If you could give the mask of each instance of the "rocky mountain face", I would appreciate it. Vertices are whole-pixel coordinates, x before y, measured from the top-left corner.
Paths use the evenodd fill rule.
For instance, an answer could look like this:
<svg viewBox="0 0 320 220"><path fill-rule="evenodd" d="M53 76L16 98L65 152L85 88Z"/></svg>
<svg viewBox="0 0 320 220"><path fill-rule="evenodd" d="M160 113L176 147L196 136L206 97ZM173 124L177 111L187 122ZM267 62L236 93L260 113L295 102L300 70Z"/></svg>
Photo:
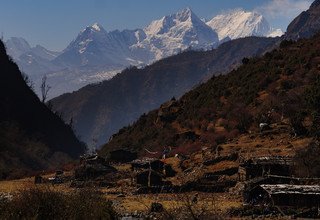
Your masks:
<svg viewBox="0 0 320 220"><path fill-rule="evenodd" d="M188 49L202 49L206 50L215 48L220 44L229 40L241 37L254 36L267 36L271 30L269 25L262 16L255 13L247 12L240 12L224 15L219 15L206 24L193 13L191 9L187 8L176 13L151 22L148 26L142 29L118 31L118 30L108 32L102 26L97 23L87 27L79 33L77 37L60 53L49 51L40 46L31 49L25 40L16 38L10 40L6 43L9 50L9 54L15 59L22 71L28 74L34 83L35 91L40 94L39 88L41 83L41 78L46 74L48 81L52 88L49 94L50 97L54 97L66 92L74 91L88 84L108 80L125 68L129 66L134 66L143 67L163 58L174 55ZM282 35L274 32L272 36ZM228 19L231 21L226 23Z"/></svg>
<svg viewBox="0 0 320 220"><path fill-rule="evenodd" d="M227 38L232 39L242 38L249 36L268 36L275 37L280 36L284 33L279 29L273 29L269 24L267 20L261 15L255 12L248 12L241 10L234 10L234 11L216 16L206 23L209 26L218 33L220 41Z"/></svg>
<svg viewBox="0 0 320 220"><path fill-rule="evenodd" d="M308 38L319 32L320 28L320 0L315 0L311 5L309 9L309 10L303 12L291 22L287 29L286 36L285 34L286 39L289 39L296 40L300 38Z"/></svg>
<svg viewBox="0 0 320 220"><path fill-rule="evenodd" d="M0 84L0 179L11 177L17 177L33 171L38 171L59 166L60 163L64 163L76 158L85 150L84 144L79 141L74 134L71 127L66 125L59 116L53 113L45 104L40 102L39 99L31 89L30 83L20 71L18 67L10 58L7 54L3 42L0 40L0 59L1 63ZM20 50L16 50L16 54L21 53L20 57L25 53L24 49L30 50L26 44L21 44Z"/></svg>
<svg viewBox="0 0 320 220"><path fill-rule="evenodd" d="M89 85L75 92L63 95L51 100L54 110L61 112L66 121L73 119L75 129L82 139L91 146L97 143L99 145L107 141L111 135L121 128L131 123L135 120L142 114L156 108L162 103L170 99L174 96L179 97L186 92L199 83L208 79L213 75L217 75L225 73L238 66L243 57L259 56L267 50L273 47L279 39L273 38L266 38L250 37L227 42L221 45L216 49L211 51L201 52L189 51L164 59L142 69L134 68L127 69L110 80L94 85Z"/></svg>

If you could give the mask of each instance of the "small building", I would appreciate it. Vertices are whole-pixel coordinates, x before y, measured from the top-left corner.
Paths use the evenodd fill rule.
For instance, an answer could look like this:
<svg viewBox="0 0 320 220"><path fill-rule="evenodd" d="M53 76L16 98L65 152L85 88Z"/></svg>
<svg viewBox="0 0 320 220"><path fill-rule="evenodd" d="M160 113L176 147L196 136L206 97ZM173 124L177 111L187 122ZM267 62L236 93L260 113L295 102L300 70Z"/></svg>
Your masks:
<svg viewBox="0 0 320 220"><path fill-rule="evenodd" d="M252 189L244 195L244 200L248 203L254 205L262 205L281 206L298 208L309 207L320 207L320 185L297 185L283 184L271 185L263 184L265 185L260 185Z"/></svg>
<svg viewBox="0 0 320 220"><path fill-rule="evenodd" d="M80 164L84 165L87 164L92 164L90 165L99 164L103 164L108 165L107 161L103 158L101 157L97 154L87 154L80 156Z"/></svg>
<svg viewBox="0 0 320 220"><path fill-rule="evenodd" d="M136 159L137 159L137 153L133 153L133 152L121 149L119 150L111 151L109 154L108 159L109 161L114 162L123 163L127 163L132 161Z"/></svg>
<svg viewBox="0 0 320 220"><path fill-rule="evenodd" d="M293 161L292 158L288 157L274 156L265 156L267 157L262 157L252 158L248 160L241 164L240 165L239 170L240 180L248 180L259 177L264 177L268 175L290 176L290 170L293 165Z"/></svg>
<svg viewBox="0 0 320 220"><path fill-rule="evenodd" d="M40 175L36 175L34 178L34 182L35 184L39 184L43 183L43 177Z"/></svg>
<svg viewBox="0 0 320 220"><path fill-rule="evenodd" d="M154 158L145 158L141 159L138 159L131 162L131 164L132 170L137 171L141 170L150 169L160 173L162 173L164 169L165 164L161 160Z"/></svg>
<svg viewBox="0 0 320 220"><path fill-rule="evenodd" d="M103 176L110 173L116 173L117 171L114 167L110 166L108 162L103 158L98 156L99 155L86 155L80 157L80 166L78 166L75 170L75 178L79 180L83 180L94 179L98 177Z"/></svg>

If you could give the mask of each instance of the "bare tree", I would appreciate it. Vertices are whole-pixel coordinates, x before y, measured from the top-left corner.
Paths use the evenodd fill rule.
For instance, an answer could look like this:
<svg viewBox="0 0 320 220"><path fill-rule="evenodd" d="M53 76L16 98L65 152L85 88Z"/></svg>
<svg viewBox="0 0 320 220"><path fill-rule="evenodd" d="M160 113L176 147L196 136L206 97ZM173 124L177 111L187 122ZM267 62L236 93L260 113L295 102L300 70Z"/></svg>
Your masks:
<svg viewBox="0 0 320 220"><path fill-rule="evenodd" d="M44 104L47 99L48 93L51 88L47 83L47 78L45 75L42 79L42 82L40 87L41 89L42 99L42 101Z"/></svg>

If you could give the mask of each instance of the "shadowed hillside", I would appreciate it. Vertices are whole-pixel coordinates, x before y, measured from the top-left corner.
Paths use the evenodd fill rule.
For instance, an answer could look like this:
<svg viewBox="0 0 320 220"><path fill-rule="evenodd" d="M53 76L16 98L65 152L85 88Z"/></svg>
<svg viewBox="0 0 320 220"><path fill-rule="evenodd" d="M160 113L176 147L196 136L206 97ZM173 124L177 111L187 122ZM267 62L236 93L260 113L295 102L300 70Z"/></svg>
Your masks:
<svg viewBox="0 0 320 220"><path fill-rule="evenodd" d="M52 166L54 167L60 163L70 161L71 158L75 158L84 151L85 147L75 136L71 128L65 124L57 115L53 114L47 106L39 101L39 99L26 83L27 79L22 75L17 66L6 53L3 42L0 42L0 60L1 64L0 83L0 174L0 178L12 177L16 175L22 175L31 170L41 170L46 169Z"/></svg>

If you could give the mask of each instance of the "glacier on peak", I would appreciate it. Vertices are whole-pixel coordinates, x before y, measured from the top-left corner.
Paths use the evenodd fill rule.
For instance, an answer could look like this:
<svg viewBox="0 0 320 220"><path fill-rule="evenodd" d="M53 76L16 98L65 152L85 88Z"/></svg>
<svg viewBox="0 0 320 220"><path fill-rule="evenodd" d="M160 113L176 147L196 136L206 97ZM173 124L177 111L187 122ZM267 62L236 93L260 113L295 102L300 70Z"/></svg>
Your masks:
<svg viewBox="0 0 320 220"><path fill-rule="evenodd" d="M91 26L94 30L99 31L101 31L101 25L97 24L99 23L95 23Z"/></svg>
<svg viewBox="0 0 320 220"><path fill-rule="evenodd" d="M190 8L186 8L174 14L169 15L162 18L154 21L149 24L144 30L147 36L145 40L140 43L145 45L145 47L149 47L154 54L156 59L160 59L164 57L172 55L180 51L191 47L197 49L211 49L212 47L217 45L219 41L217 33L209 27L194 14Z"/></svg>
<svg viewBox="0 0 320 220"><path fill-rule="evenodd" d="M250 36L268 36L272 34L272 36L277 36L281 34L279 30L277 32L273 29L265 18L260 14L256 12L251 12L245 11L241 9L237 9L215 16L210 20L205 23L218 33L220 41L221 40L227 37L231 39L235 39Z"/></svg>

